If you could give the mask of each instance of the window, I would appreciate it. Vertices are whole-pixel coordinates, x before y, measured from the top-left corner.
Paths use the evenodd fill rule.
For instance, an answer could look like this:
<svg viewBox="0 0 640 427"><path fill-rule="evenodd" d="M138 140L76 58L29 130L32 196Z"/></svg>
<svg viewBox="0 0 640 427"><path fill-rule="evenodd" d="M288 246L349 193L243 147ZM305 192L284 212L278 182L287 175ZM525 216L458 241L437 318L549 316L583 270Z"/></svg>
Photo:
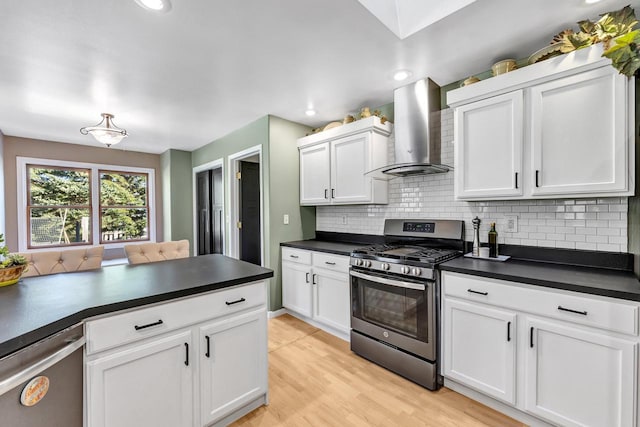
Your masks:
<svg viewBox="0 0 640 427"><path fill-rule="evenodd" d="M24 158L18 157L19 250L101 244L117 246L130 241L144 241L155 240L155 233L153 215L153 189L154 173L153 169L125 167Z"/></svg>

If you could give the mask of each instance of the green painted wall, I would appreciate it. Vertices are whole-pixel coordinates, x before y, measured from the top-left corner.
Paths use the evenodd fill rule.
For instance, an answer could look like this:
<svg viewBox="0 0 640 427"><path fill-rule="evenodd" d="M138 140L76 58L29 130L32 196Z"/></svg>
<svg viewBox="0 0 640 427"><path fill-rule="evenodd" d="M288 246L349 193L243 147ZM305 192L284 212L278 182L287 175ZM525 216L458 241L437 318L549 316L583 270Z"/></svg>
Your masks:
<svg viewBox="0 0 640 427"><path fill-rule="evenodd" d="M634 260L634 271L637 276L640 276L640 184L640 174L638 171L640 167L640 83L637 78L634 79L636 87L635 90L636 97L635 102L635 124L634 128L635 142L635 196L629 197L628 202L628 252L633 254Z"/></svg>
<svg viewBox="0 0 640 427"><path fill-rule="evenodd" d="M299 202L299 159L297 145L297 139L309 132L309 127L288 121L274 116L269 116L270 188L270 239L268 243L270 247L270 266L274 271L270 299L272 310L282 308L281 287L281 259L280 242L308 239L315 237L315 207L300 207ZM285 214L289 215L289 224L285 225L283 219Z"/></svg>
<svg viewBox="0 0 640 427"><path fill-rule="evenodd" d="M191 157L192 152L172 149L161 154L161 167L163 202L163 235L165 241L187 239L191 242L189 247L193 248L192 186Z"/></svg>

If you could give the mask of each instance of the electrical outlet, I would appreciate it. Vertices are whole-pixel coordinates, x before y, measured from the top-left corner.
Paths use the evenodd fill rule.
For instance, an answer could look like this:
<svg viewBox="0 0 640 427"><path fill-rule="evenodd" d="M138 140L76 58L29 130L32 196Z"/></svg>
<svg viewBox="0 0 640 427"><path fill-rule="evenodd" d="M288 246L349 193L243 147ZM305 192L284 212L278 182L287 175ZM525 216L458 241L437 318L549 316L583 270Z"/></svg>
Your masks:
<svg viewBox="0 0 640 427"><path fill-rule="evenodd" d="M516 215L505 215L506 223L506 227L505 231L514 233L518 232L518 216Z"/></svg>
<svg viewBox="0 0 640 427"><path fill-rule="evenodd" d="M345 225L347 224L347 215L342 215L342 224Z"/></svg>
<svg viewBox="0 0 640 427"><path fill-rule="evenodd" d="M283 221L284 225L288 225L289 223L289 216L288 214L284 214L283 219Z"/></svg>

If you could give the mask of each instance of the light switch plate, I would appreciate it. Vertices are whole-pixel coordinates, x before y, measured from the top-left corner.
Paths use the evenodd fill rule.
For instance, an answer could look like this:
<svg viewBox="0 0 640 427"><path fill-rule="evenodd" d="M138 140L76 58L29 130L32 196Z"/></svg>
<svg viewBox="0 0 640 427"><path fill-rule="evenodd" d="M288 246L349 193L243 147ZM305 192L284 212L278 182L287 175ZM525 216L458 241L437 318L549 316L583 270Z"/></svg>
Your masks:
<svg viewBox="0 0 640 427"><path fill-rule="evenodd" d="M284 214L283 219L283 221L284 225L288 225L289 223L289 216L288 214Z"/></svg>
<svg viewBox="0 0 640 427"><path fill-rule="evenodd" d="M506 224L505 229L506 232L510 232L514 233L518 232L518 216L516 215L505 215Z"/></svg>

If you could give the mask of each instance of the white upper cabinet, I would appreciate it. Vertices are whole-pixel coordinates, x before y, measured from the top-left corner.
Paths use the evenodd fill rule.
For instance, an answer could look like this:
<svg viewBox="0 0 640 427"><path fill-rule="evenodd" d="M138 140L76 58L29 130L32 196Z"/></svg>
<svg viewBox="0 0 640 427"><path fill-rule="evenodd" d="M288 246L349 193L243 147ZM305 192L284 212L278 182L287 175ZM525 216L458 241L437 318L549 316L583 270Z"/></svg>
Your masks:
<svg viewBox="0 0 640 427"><path fill-rule="evenodd" d="M548 60L447 93L448 104L454 109L456 162L455 187L456 198L466 200L521 199L569 197L601 197L634 195L634 85L610 65L610 60L601 57L602 47L598 45Z"/></svg>
<svg viewBox="0 0 640 427"><path fill-rule="evenodd" d="M366 173L388 164L388 137L391 132L391 123L381 124L378 117L370 117L322 132L298 139L298 145L300 152L300 205L352 204L386 204L388 200L387 181L371 177Z"/></svg>
<svg viewBox="0 0 640 427"><path fill-rule="evenodd" d="M519 182L522 172L522 157L523 135L522 119L523 115L523 91L517 91L474 102L460 107L456 111L454 127L456 135L456 161L455 178L456 194L461 198L468 198L518 196L522 195L522 187Z"/></svg>
<svg viewBox="0 0 640 427"><path fill-rule="evenodd" d="M610 66L602 68L535 86L530 89L531 123L531 147L534 172L534 184L531 195L555 195L612 192L624 193L628 190L627 127L627 78L619 74Z"/></svg>

